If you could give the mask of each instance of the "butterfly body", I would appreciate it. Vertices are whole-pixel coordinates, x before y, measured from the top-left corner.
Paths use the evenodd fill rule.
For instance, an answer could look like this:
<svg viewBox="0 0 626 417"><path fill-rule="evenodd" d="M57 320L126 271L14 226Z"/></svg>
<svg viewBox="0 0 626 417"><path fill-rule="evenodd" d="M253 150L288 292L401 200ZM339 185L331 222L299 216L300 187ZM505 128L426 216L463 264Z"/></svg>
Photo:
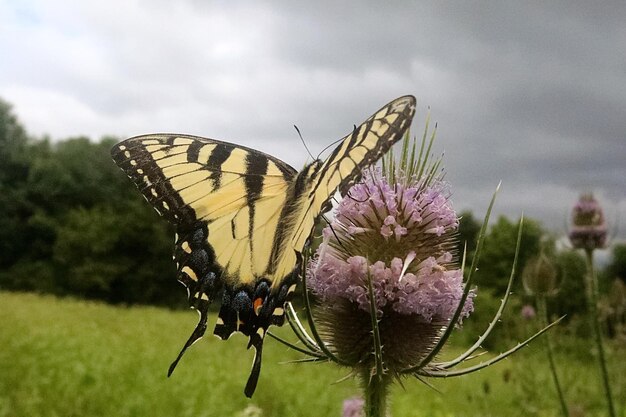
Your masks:
<svg viewBox="0 0 626 417"><path fill-rule="evenodd" d="M156 211L176 226L177 234L174 256L177 266L177 279L187 287L190 306L200 311L200 321L169 370L170 374L187 348L201 337L206 330L209 304L221 295L221 306L213 333L222 339L228 339L236 330L249 337L248 347L255 346L256 353L251 374L245 389L246 396L251 396L256 386L260 370L263 340L269 326L284 324L284 306L295 289L301 264L301 253L311 234L317 219L329 206L329 201L337 189L344 190L360 175L361 169L373 163L399 139L409 127L415 108L415 98L406 95L389 103L344 138L327 159L314 161L299 172L277 158L249 148L211 139L179 134L159 134L134 137L117 144L112 150L112 158L134 182L143 195Z"/></svg>

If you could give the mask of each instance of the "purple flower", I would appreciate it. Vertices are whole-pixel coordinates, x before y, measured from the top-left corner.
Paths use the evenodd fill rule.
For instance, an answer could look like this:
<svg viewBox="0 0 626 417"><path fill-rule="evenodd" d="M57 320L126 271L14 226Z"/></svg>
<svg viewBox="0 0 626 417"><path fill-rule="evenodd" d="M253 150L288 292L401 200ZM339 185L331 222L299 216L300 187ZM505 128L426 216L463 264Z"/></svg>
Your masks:
<svg viewBox="0 0 626 417"><path fill-rule="evenodd" d="M364 400L359 397L353 397L348 399L344 400L343 404L342 417L364 417L365 413L364 412Z"/></svg>
<svg viewBox="0 0 626 417"><path fill-rule="evenodd" d="M325 229L323 241L309 267L308 286L330 307L345 300L355 303L367 313L370 307L367 286L368 276L372 281L378 314L383 315L391 311L406 315L418 315L426 322L444 323L451 318L457 308L463 292L463 273L453 261L454 234L458 227L458 219L449 201L447 191L441 182L427 184L422 180L400 181L392 186L379 170L369 170L364 173L362 182L352 187L337 209L334 221ZM473 309L472 299L476 293L471 292L460 317L467 317Z"/></svg>
<svg viewBox="0 0 626 417"><path fill-rule="evenodd" d="M404 375L418 378L458 376L471 373L494 364L531 342L554 323L507 351L487 361L459 368L472 358L499 320L511 293L512 272L499 309L487 329L468 350L451 359L440 362L437 358L456 325L473 311L473 303L476 293L471 287L473 272L477 270L479 249L475 253L466 281L458 264L457 241L459 221L450 201L439 160L429 161L431 142L423 141L421 145L406 136L400 157L396 160L390 152L383 160L382 168L368 168L362 172L361 182L352 186L343 197L334 213L333 221L323 230L321 243L306 267L306 286L303 298L311 333L301 324L294 312L290 312L290 322L304 348L298 350L307 354L315 361L328 360L351 369L351 374L361 377L365 400L351 399L344 403L344 416L361 416L364 407L367 415L383 416L388 387ZM488 220L495 198L494 193L476 247L481 248ZM316 295L316 303L311 303L307 289Z"/></svg>
<svg viewBox="0 0 626 417"><path fill-rule="evenodd" d="M607 227L602 208L592 194L582 194L572 210L572 224L569 233L569 238L573 248L591 250L605 247L607 239Z"/></svg>
<svg viewBox="0 0 626 417"><path fill-rule="evenodd" d="M536 312L533 306L527 304L523 306L520 313L522 317L526 320L530 320L534 318L536 316Z"/></svg>
<svg viewBox="0 0 626 417"><path fill-rule="evenodd" d="M383 352L383 361L388 370L398 373L416 364L428 354L457 310L464 291L463 274L455 259L456 235L459 223L448 197L450 193L440 179L393 176L391 181L378 168L364 171L361 182L352 187L336 209L334 219L323 233L323 240L308 267L306 284L318 297L317 319L337 354L347 363L367 369L373 367L371 309L369 281L371 285ZM458 320L467 317L473 310L473 289L468 295Z"/></svg>

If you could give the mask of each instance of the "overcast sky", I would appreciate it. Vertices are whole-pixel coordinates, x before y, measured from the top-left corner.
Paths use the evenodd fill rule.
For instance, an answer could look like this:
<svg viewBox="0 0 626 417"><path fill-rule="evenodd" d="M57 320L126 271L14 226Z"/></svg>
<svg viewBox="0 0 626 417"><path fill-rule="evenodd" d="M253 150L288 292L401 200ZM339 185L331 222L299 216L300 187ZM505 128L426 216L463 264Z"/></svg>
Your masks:
<svg viewBox="0 0 626 417"><path fill-rule="evenodd" d="M570 209L580 192L593 191L605 206L611 221L621 216L620 236L626 226L626 2L591 2L451 2L367 1L355 2L317 1L279 2L110 0L106 2L0 0L0 97L12 103L16 114L30 133L60 139L83 134L95 139L108 134L126 137L142 133L167 132L189 133L235 142L274 154L297 168L305 162L307 154L292 126L297 124L313 154L345 134L388 101L400 95L413 94L419 99L413 132L420 133L428 110L438 125L436 153L443 152L455 209L471 209L481 218L498 181L503 183L496 211L515 218L521 213L540 220L549 229L562 232Z"/></svg>

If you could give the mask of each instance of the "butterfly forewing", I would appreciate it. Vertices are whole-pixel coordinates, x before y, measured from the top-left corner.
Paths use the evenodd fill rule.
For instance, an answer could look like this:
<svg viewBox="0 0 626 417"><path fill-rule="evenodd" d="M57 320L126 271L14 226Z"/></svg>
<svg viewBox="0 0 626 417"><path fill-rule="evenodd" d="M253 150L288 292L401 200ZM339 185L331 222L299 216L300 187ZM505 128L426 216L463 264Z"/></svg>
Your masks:
<svg viewBox="0 0 626 417"><path fill-rule="evenodd" d="M296 251L300 251L309 238L317 218L325 205L338 189L343 192L358 177L363 169L377 161L396 142L401 139L409 127L415 111L415 98L411 96L404 96L393 101L378 111L344 138L327 159L318 168L307 173L308 177L306 182L308 187L301 197L301 210L296 214L290 246ZM289 268L289 254L285 253L286 260L283 271Z"/></svg>
<svg viewBox="0 0 626 417"><path fill-rule="evenodd" d="M267 270L279 212L284 204L290 180L295 176L295 170L280 160L257 151L210 139L181 135L146 135L129 139L117 145L112 152L114 160L134 181L144 196L158 212L185 232L198 223L207 224L208 230L207 242L215 251L215 261L223 270L226 278L239 282L252 282Z"/></svg>

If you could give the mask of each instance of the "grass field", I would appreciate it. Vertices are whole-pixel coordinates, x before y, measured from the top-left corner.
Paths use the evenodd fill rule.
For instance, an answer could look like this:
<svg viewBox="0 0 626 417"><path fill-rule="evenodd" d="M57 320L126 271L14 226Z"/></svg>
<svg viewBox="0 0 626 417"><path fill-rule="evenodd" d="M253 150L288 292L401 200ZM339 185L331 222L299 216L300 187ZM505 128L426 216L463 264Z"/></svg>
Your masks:
<svg viewBox="0 0 626 417"><path fill-rule="evenodd" d="M327 364L281 364L301 356L270 339L266 343L262 373L257 391L250 401L242 393L252 359L252 351L245 351L245 339L238 335L225 342L207 336L189 350L171 378L166 378L167 369L196 323L197 313L145 307L121 308L97 303L35 295L0 292L0 417L27 416L154 416L340 416L342 400L358 393L358 384L353 380L333 384L347 372ZM403 389L397 385L391 395L391 416L558 416L558 407L541 343L535 343L526 350L495 366L470 376L431 381L436 390L416 380L406 380ZM601 416L605 411L593 355L583 341L574 347L561 341L557 357L568 402L578 416ZM624 384L626 369L624 349L609 344L609 358L615 398L619 412L624 413L626 393ZM288 328L274 330L288 338Z"/></svg>

